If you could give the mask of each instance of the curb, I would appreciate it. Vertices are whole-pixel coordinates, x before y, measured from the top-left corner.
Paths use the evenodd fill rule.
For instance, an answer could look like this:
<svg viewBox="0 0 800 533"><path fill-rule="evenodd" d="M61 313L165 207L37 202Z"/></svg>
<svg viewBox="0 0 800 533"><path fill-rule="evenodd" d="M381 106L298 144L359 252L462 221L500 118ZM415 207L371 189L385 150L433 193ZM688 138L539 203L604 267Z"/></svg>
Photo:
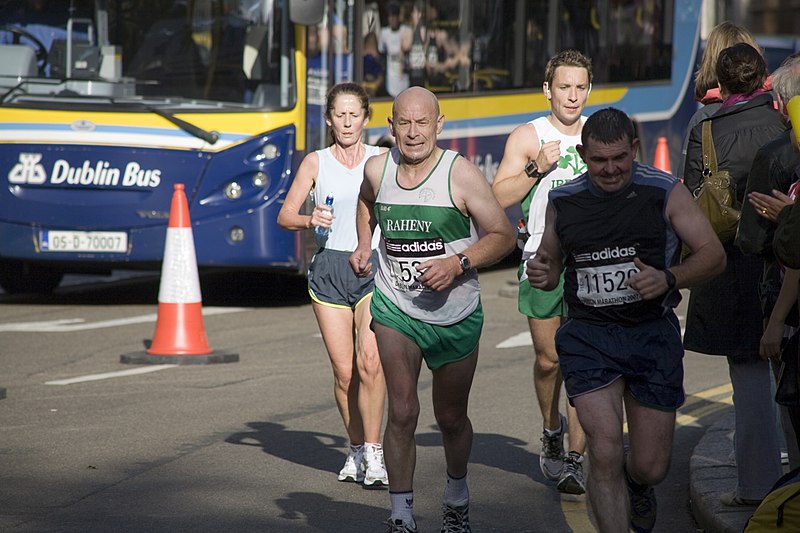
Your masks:
<svg viewBox="0 0 800 533"><path fill-rule="evenodd" d="M692 513L701 530L707 533L741 533L756 507L732 507L723 505L720 501L721 494L735 490L737 481L736 467L731 460L733 447L734 414L733 407L729 407L716 423L707 430L694 449L690 461L690 479L689 494Z"/></svg>

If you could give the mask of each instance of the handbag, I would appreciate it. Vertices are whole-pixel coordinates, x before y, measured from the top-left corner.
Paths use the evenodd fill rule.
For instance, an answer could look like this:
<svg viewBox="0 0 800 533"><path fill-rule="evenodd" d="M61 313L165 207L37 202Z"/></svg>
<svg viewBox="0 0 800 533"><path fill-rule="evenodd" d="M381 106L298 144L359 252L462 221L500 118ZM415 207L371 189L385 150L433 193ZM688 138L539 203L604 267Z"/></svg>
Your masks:
<svg viewBox="0 0 800 533"><path fill-rule="evenodd" d="M718 170L716 153L713 142L711 127L711 121L707 120L702 123L703 180L700 186L694 193L695 201L699 208L710 222L713 229L722 243L727 244L734 241L740 216L740 208L736 204L732 178L728 170Z"/></svg>
<svg viewBox="0 0 800 533"><path fill-rule="evenodd" d="M800 334L796 332L784 342L781 352L781 365L778 378L775 397L776 403L786 406L800 406L800 369Z"/></svg>

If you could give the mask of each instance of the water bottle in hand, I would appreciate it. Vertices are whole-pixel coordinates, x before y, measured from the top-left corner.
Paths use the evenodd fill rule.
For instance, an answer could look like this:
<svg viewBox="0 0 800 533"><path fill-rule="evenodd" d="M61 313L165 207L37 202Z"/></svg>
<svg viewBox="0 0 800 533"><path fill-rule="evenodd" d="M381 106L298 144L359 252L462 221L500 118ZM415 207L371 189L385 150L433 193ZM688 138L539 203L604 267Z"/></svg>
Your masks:
<svg viewBox="0 0 800 533"><path fill-rule="evenodd" d="M332 218L333 212L333 203L334 199L332 194L329 194L325 200L325 205ZM316 233L321 236L325 236L329 233L330 229L322 226L317 226L315 229Z"/></svg>
<svg viewBox="0 0 800 533"><path fill-rule="evenodd" d="M528 234L527 226L524 219L521 218L518 223L518 228L517 243L519 248L524 250L527 241L529 237L529 232Z"/></svg>

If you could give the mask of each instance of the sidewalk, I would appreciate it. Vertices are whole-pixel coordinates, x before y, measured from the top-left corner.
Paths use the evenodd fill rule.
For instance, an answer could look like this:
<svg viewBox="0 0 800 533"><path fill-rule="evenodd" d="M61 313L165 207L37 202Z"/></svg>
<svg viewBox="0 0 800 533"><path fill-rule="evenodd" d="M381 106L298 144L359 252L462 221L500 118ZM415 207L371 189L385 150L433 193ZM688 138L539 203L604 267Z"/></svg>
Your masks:
<svg viewBox="0 0 800 533"><path fill-rule="evenodd" d="M707 533L741 533L756 507L730 507L722 505L719 499L722 494L735 490L736 484L736 470L732 462L734 417L733 408L730 407L715 425L711 426L695 447L690 462L690 484L689 491L692 512L701 530Z"/></svg>

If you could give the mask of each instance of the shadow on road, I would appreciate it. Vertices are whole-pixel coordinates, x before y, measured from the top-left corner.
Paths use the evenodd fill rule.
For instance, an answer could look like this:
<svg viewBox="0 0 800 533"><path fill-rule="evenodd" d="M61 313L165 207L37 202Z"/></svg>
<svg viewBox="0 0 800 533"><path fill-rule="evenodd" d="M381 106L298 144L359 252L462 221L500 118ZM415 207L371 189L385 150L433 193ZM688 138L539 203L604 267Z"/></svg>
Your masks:
<svg viewBox="0 0 800 533"><path fill-rule="evenodd" d="M337 471L346 457L344 450L347 444L345 437L323 433L291 430L280 424L269 422L251 422L246 425L252 430L233 434L225 440L229 443L261 447L265 453L296 464L328 473ZM540 483L548 483L538 468L539 456L526 450L527 442L513 437L491 433L475 433L470 462L487 466L511 473L525 475ZM437 428L431 427L431 432L417 433L416 438L417 445L421 447L442 447L441 435Z"/></svg>
<svg viewBox="0 0 800 533"><path fill-rule="evenodd" d="M200 274L200 286L203 305L211 306L258 307L275 307L303 305L310 302L305 277L251 272L205 272ZM142 273L141 275L117 279L100 276L87 277L80 283L60 287L51 294L11 294L0 293L0 304L24 303L30 305L157 305L161 276L157 273Z"/></svg>

